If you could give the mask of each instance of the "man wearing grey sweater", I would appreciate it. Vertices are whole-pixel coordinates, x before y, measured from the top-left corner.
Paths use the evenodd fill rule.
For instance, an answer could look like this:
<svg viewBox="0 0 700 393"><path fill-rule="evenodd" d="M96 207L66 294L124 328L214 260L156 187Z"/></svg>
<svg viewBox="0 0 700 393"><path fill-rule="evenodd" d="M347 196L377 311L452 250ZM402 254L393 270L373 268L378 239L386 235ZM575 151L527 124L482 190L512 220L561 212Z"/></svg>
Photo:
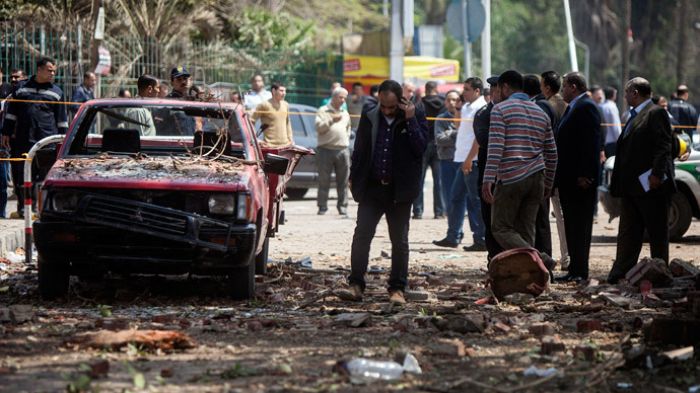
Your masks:
<svg viewBox="0 0 700 393"><path fill-rule="evenodd" d="M325 214L328 209L327 204L332 172L335 170L338 199L337 205L338 213L343 216L347 216L347 206L348 202L347 191L350 164L349 141L351 130L351 121L348 111L343 108L349 92L341 86L333 90L331 99L329 103L320 107L316 113L315 123L318 139L316 160L318 165L319 183L317 202L319 215Z"/></svg>

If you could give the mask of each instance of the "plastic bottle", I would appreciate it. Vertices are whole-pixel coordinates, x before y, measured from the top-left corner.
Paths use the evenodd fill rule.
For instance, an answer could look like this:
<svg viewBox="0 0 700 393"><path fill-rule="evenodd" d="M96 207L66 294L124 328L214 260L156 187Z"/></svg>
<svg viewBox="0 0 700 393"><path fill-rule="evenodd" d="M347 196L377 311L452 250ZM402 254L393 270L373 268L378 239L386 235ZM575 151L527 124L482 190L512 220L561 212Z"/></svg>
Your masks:
<svg viewBox="0 0 700 393"><path fill-rule="evenodd" d="M404 359L403 365L393 361L379 361L362 358L355 358L345 363L344 367L352 378L357 378L365 380L392 380L399 379L404 372L419 374L423 373L416 358L412 354L407 354Z"/></svg>

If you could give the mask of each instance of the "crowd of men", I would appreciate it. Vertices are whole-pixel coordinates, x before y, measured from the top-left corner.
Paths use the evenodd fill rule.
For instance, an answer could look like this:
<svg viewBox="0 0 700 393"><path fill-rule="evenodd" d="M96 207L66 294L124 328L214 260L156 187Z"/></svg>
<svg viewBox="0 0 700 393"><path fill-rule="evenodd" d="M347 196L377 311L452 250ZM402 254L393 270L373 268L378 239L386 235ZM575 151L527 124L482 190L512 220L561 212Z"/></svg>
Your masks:
<svg viewBox="0 0 700 393"><path fill-rule="evenodd" d="M473 241L464 251L487 251L489 261L504 250L534 247L551 275L557 262L553 257L549 219L551 202L560 240L560 264L568 271L559 281L581 281L589 278L589 254L602 162L612 156L617 156L610 186L611 194L623 198L616 259L607 279L615 284L637 262L645 230L649 237L652 256L668 261L668 205L675 188L673 167L674 149L673 125L679 125L691 137L699 119L695 109L688 101L688 86L680 85L670 102L662 96L652 97L651 85L644 78L633 78L623 87L628 109L621 117L615 103L617 91L611 87L589 86L584 76L576 71L562 76L553 71L527 76L511 69L484 82L478 76L465 79L462 91L452 90L440 96L436 82L426 82L423 97L417 97L415 84L387 81L371 88L368 96L359 82L349 92L336 82L316 114L318 179L318 214L326 214L332 173L336 175L338 214L347 217L348 187L359 204L352 248L349 300L361 300L371 241L380 218L386 215L392 246L392 269L389 281L390 301L402 303L407 276L409 220L424 217L423 186L428 167L433 175L433 217L447 219L446 236L433 244L456 249L464 237L463 224L467 216ZM3 100L2 117L2 155L17 158L43 137L66 132L69 120L66 105L46 105L66 101L63 91L54 82L57 62L44 56L37 61L35 74L27 78L22 70L11 71L11 83L0 86ZM263 145L273 146L294 144L285 85L273 81L268 92L262 75L254 75L245 97L234 91L229 99L244 106L254 121L260 120ZM138 98L210 99L206 89L192 85L191 75L184 66L172 68L169 84L147 74L137 79ZM89 71L71 97L77 104L94 98L96 76ZM0 208L4 218L8 175L6 161L0 164ZM22 161L10 164L16 197L22 201ZM144 117L141 135L153 135L155 131ZM350 135L356 129L354 151L350 155ZM80 106L74 104L67 109L74 116ZM18 204L17 216L23 216L22 204Z"/></svg>
<svg viewBox="0 0 700 393"><path fill-rule="evenodd" d="M671 194L675 191L673 159L677 157L675 133L684 132L692 138L692 130L698 123L698 116L688 100L688 87L680 85L672 102L665 106L663 97L653 97L650 82L639 77L629 80L623 88L628 109L621 117L615 103L617 91L611 87L590 86L582 74L574 72L561 76L552 70L536 75L523 75L512 69L485 81L490 85L488 101L484 96L487 89L481 79L472 76L465 81L462 91L452 90L439 96L435 82L426 83L423 98L416 97L414 84L386 81L379 86L377 104L360 113L349 177L352 194L358 204L357 223L352 242L350 288L340 294L344 299L359 301L363 296L370 246L379 220L386 215L392 247L392 267L388 285L390 301L403 304L408 262L408 231L410 218L421 219L424 210L422 193L426 169L432 168L435 218L447 217L446 236L433 242L437 246L455 248L462 242L465 213L472 233L472 244L464 247L465 251L487 251L489 261L504 250L534 248L549 271L551 279L562 282L580 282L589 279L589 255L602 165L607 158L616 156L610 187L611 194L622 199L616 258L608 276L609 283L617 283L636 264L641 250L644 233L648 234L652 257L669 261L668 218ZM553 258L550 225L550 200L554 211L560 243L560 261L566 274L555 278L553 274L557 261ZM672 130L672 125L686 125L680 130Z"/></svg>

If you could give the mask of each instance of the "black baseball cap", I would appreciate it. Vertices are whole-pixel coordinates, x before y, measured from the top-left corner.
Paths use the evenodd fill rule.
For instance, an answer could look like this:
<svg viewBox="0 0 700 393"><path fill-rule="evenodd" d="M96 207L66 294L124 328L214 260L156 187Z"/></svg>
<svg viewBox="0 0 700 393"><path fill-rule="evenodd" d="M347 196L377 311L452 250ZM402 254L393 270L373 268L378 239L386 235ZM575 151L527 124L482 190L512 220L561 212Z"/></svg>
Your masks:
<svg viewBox="0 0 700 393"><path fill-rule="evenodd" d="M184 76L188 77L192 76L184 66L179 66L174 68L171 71L171 79L173 79Z"/></svg>
<svg viewBox="0 0 700 393"><path fill-rule="evenodd" d="M492 76L486 79L487 82L490 86L494 86L498 84L499 77L497 76Z"/></svg>

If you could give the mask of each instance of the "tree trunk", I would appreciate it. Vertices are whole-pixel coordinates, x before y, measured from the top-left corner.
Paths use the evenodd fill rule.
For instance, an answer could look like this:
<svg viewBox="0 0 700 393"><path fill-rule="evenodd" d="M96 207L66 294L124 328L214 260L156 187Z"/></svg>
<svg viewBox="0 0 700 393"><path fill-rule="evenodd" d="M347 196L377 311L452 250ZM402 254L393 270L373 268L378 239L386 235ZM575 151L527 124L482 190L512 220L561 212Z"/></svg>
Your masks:
<svg viewBox="0 0 700 393"><path fill-rule="evenodd" d="M686 83L685 66L686 54L688 49L687 46L687 26L688 0L681 0L680 3L678 27L678 43L677 66L676 72L677 80L677 84L681 84Z"/></svg>
<svg viewBox="0 0 700 393"><path fill-rule="evenodd" d="M631 25L631 0L623 0L623 10L622 37L622 76L620 94L618 94L618 103L621 108L625 108L623 89L629 78L629 61L630 53L629 46L630 48L629 36Z"/></svg>

